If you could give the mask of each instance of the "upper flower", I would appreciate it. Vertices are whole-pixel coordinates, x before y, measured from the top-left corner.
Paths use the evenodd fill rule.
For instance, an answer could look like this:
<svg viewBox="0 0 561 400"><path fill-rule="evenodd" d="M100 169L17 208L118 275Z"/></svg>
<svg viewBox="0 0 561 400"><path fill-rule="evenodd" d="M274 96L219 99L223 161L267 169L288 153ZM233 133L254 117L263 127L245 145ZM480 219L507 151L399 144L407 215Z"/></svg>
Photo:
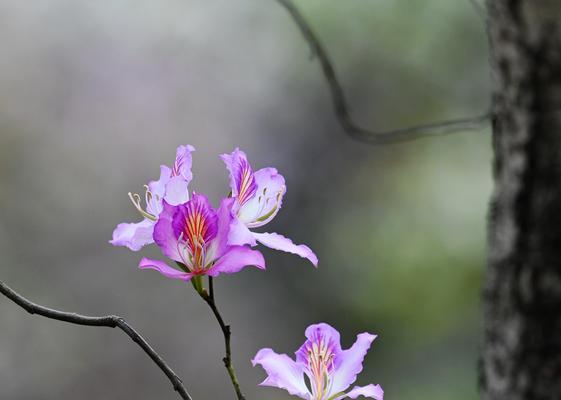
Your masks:
<svg viewBox="0 0 561 400"><path fill-rule="evenodd" d="M260 385L278 387L286 390L291 394L307 400L338 400L346 398L355 399L360 396L371 398L378 400L383 400L383 391L380 386L371 384L363 387L356 386L348 392L350 385L354 383L358 374L362 371L363 360L371 344L377 336L367 333L358 334L357 340L349 350L342 350L339 333L328 324L320 323L308 327L305 332L307 340L296 353L295 362L285 354L278 354L268 348L260 350L252 361L254 366L261 365L265 370L268 376Z"/></svg>
<svg viewBox="0 0 561 400"><path fill-rule="evenodd" d="M262 168L254 173L245 153L236 148L231 154L223 154L221 157L230 173L230 180L231 194L235 201L232 210L234 219L229 237L229 244L241 245L245 244L256 245L257 241L271 248L296 254L308 259L317 267L318 261L317 257L310 248L304 245L296 245L289 239L276 233L262 233L252 232L249 228L256 228L264 225L273 219L280 209L286 188L284 177L274 168Z"/></svg>
<svg viewBox="0 0 561 400"><path fill-rule="evenodd" d="M173 205L184 203L189 199L188 185L192 178L191 168L192 164L192 153L195 149L190 144L177 147L176 158L172 168L162 165L160 169L160 178L145 185L145 208L142 207L140 195L129 193L129 197L136 208L144 218L140 223L120 223L113 232L113 237L110 243L116 246L125 246L134 251L140 250L143 246L154 242L153 237L154 226L163 208L163 201Z"/></svg>
<svg viewBox="0 0 561 400"><path fill-rule="evenodd" d="M165 262L143 258L139 264L140 268L149 268L157 270L166 277L188 281L195 276L205 275L216 276L221 273L232 273L237 272L246 266L253 265L264 270L265 266L262 254L245 246L229 245L227 240L232 220L232 213L233 199L224 199L217 211L213 209L205 195L194 194L192 199L183 204L175 206L169 204L164 199L163 208L154 229L154 240L164 255L175 261L182 270L170 267Z"/></svg>

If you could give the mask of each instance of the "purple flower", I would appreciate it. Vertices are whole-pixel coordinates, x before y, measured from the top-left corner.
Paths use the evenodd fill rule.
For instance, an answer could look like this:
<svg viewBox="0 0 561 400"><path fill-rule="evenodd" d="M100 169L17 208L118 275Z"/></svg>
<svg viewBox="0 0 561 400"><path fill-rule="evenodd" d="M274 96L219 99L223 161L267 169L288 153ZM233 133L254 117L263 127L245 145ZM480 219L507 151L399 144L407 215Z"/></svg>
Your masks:
<svg viewBox="0 0 561 400"><path fill-rule="evenodd" d="M236 148L231 154L223 154L221 157L230 173L230 183L232 196L235 200L232 210L235 218L233 222L229 238L229 243L237 245L249 244L253 246L258 242L270 248L296 254L309 260L317 267L318 258L308 246L295 244L289 239L277 233L261 233L253 232L249 229L263 226L273 219L280 209L286 188L283 176L279 174L275 168L263 168L254 173L244 152Z"/></svg>
<svg viewBox="0 0 561 400"><path fill-rule="evenodd" d="M191 144L177 147L176 158L172 168L162 165L160 169L160 178L145 185L146 190L145 197L145 208L142 207L140 195L129 193L129 197L136 208L144 218L140 223L120 223L113 232L113 237L110 243L116 246L124 246L134 251L140 250L143 246L154 242L153 237L154 226L163 208L163 200L173 205L184 203L189 199L188 185L192 178L191 168L192 164L192 153L195 149Z"/></svg>
<svg viewBox="0 0 561 400"><path fill-rule="evenodd" d="M143 269L147 268L154 269L169 278L187 281L196 276L207 275L214 277L222 273L235 273L247 266L253 265L261 269L265 268L264 258L261 253L246 246L228 245L228 235L233 218L231 210L235 199L224 199L217 211L213 209L205 195L193 194L192 199L183 204L174 206L163 200L163 209L154 228L154 240L165 256L175 261L182 270L171 267L162 261L143 258L138 266Z"/></svg>
<svg viewBox="0 0 561 400"><path fill-rule="evenodd" d="M355 382L357 374L361 372L363 360L371 344L377 336L367 333L358 334L356 341L350 349L342 351L339 333L328 324L320 323L308 327L305 333L307 340L296 353L295 362L285 354L278 354L268 348L260 350L252 361L253 366L260 365L264 368L268 376L260 385L282 388L286 390L291 394L307 400L338 400L348 398L355 399L360 396L371 398L378 400L383 400L383 391L380 386L371 384L363 387L356 386L349 391L349 386Z"/></svg>

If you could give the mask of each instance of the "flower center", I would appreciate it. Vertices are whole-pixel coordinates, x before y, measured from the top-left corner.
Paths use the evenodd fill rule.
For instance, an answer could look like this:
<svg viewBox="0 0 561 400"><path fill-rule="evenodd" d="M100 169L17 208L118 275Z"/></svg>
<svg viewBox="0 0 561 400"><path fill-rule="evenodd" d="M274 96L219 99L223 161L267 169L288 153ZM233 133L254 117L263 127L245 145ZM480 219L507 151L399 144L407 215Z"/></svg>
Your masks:
<svg viewBox="0 0 561 400"><path fill-rule="evenodd" d="M216 236L217 230L217 215L198 197L196 197L184 205L174 217L174 225L178 236L177 249L184 265L193 273L203 273L212 263L214 259L215 247L212 239Z"/></svg>
<svg viewBox="0 0 561 400"><path fill-rule="evenodd" d="M331 347L324 337L321 336L312 342L310 342L307 348L308 368L309 369L313 400L324 400L328 394L331 388L331 372L333 371L334 355Z"/></svg>

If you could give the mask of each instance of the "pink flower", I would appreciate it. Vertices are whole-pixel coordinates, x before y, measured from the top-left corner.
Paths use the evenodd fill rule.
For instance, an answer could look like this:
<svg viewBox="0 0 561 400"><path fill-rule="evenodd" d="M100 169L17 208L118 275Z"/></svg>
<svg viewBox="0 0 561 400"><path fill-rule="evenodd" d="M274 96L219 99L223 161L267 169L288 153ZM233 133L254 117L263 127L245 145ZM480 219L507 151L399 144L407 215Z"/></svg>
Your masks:
<svg viewBox="0 0 561 400"><path fill-rule="evenodd" d="M192 153L195 149L191 144L177 147L176 158L172 168L162 165L160 169L160 178L156 181L152 181L146 186L145 203L145 209L141 204L141 197L137 194L128 193L131 200L144 219L137 223L120 223L113 232L113 237L110 243L116 246L124 246L134 251L138 251L144 246L154 242L153 237L154 227L163 208L163 200L173 205L184 203L189 199L188 185L192 178L191 168L192 164Z"/></svg>
<svg viewBox="0 0 561 400"><path fill-rule="evenodd" d="M164 255L174 261L181 269L173 268L161 261L143 258L138 267L154 269L169 278L187 281L197 276L208 275L213 277L223 273L235 273L247 266L255 266L261 269L265 268L264 258L261 253L246 246L228 245L228 235L233 217L231 209L235 199L224 199L218 210L214 210L204 195L194 194L192 199L183 204L175 206L168 204L164 199L163 208L154 229L154 240Z"/></svg>
<svg viewBox="0 0 561 400"><path fill-rule="evenodd" d="M348 390L355 381L357 376L363 369L362 364L366 354L376 336L368 333L363 333L357 336L357 340L350 349L342 351L339 332L327 324L319 323L308 327L305 332L307 340L295 354L297 359L293 360L285 354L278 354L268 348L260 350L252 361L253 366L260 365L264 368L268 376L260 385L271 386L287 390L290 394L308 400L338 400L347 398L354 399L361 396L378 400L383 400L383 389L378 385L357 386Z"/></svg>
<svg viewBox="0 0 561 400"><path fill-rule="evenodd" d="M231 154L223 154L221 157L230 173L230 184L232 196L235 200L232 211L235 216L229 238L229 243L239 245L248 244L255 246L258 242L270 248L296 254L311 261L315 267L318 263L318 258L308 246L295 244L289 239L277 233L262 233L254 232L250 229L261 227L271 221L279 211L286 188L283 176L279 174L275 168L263 168L254 173L244 152L236 148Z"/></svg>

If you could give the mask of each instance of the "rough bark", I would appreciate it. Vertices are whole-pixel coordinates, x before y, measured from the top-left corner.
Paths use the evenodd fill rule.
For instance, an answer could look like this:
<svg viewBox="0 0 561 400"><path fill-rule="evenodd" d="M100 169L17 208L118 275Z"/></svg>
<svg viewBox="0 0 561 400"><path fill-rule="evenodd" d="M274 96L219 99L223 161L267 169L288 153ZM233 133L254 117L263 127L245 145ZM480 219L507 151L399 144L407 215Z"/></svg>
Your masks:
<svg viewBox="0 0 561 400"><path fill-rule="evenodd" d="M489 227L489 254L484 293L484 331L481 362L481 393L484 400L524 400L561 399L561 0L487 0L492 61L497 83L494 96L493 123L494 169L495 189L491 205Z"/></svg>

